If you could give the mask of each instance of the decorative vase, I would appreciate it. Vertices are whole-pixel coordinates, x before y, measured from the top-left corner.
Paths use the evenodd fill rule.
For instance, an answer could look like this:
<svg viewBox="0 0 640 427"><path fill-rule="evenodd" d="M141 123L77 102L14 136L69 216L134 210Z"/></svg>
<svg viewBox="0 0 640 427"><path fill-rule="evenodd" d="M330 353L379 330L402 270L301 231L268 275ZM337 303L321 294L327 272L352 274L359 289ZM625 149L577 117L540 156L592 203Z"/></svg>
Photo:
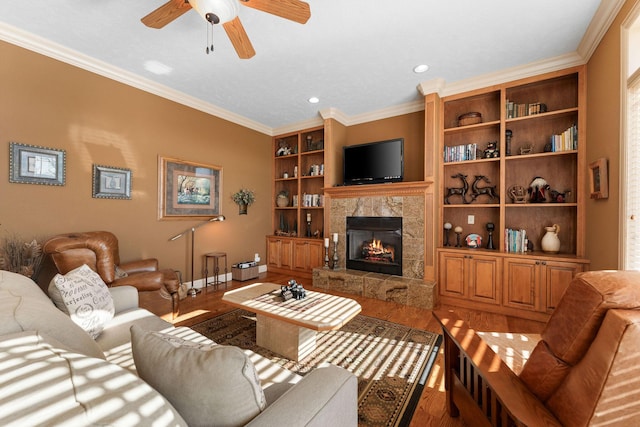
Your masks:
<svg viewBox="0 0 640 427"><path fill-rule="evenodd" d="M245 215L247 214L247 210L248 206L247 204L239 204L239 215Z"/></svg>
<svg viewBox="0 0 640 427"><path fill-rule="evenodd" d="M276 203L278 207L287 207L289 204L289 200L287 196L283 195L278 195L276 199Z"/></svg>
<svg viewBox="0 0 640 427"><path fill-rule="evenodd" d="M548 253L558 253L560 248L560 241L558 235L560 228L559 224L555 224L549 227L545 227L546 233L543 237L541 241L541 245L543 252Z"/></svg>

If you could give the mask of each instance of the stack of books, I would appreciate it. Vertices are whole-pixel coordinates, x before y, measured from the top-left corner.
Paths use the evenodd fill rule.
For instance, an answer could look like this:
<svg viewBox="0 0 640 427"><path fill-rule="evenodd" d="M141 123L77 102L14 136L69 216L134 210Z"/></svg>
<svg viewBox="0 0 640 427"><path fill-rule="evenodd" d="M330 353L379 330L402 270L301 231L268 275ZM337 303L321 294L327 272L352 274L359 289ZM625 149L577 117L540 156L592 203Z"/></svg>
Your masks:
<svg viewBox="0 0 640 427"><path fill-rule="evenodd" d="M463 161L470 160L475 160L481 158L478 154L477 144L463 144L465 145L451 146L444 146L444 163L453 162Z"/></svg>
<svg viewBox="0 0 640 427"><path fill-rule="evenodd" d="M554 152L574 150L577 150L578 140L577 125L574 124L569 128L562 133L556 135L552 135L550 139L551 147L551 151Z"/></svg>
<svg viewBox="0 0 640 427"><path fill-rule="evenodd" d="M538 102L522 104L517 104L508 100L506 102L506 118L509 119L526 116L538 114L547 112L547 108L546 104Z"/></svg>
<svg viewBox="0 0 640 427"><path fill-rule="evenodd" d="M527 247L528 241L525 229L505 229L504 248L505 252L516 253L523 253L527 251Z"/></svg>

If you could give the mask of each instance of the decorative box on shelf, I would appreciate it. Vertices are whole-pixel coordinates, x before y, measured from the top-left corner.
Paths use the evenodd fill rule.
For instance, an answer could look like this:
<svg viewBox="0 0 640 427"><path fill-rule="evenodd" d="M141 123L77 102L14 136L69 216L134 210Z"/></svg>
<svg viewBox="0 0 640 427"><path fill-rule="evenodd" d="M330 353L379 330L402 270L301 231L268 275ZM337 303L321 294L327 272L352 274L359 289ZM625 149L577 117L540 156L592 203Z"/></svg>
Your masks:
<svg viewBox="0 0 640 427"><path fill-rule="evenodd" d="M259 268L256 261L248 261L232 265L232 280L244 281L255 278L259 277Z"/></svg>

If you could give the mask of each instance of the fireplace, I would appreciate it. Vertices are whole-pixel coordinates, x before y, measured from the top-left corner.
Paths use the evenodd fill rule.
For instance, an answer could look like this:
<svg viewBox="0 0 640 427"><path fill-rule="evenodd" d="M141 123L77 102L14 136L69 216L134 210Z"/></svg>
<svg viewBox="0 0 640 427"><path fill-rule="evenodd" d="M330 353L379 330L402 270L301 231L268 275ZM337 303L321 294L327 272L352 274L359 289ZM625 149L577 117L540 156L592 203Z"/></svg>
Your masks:
<svg viewBox="0 0 640 427"><path fill-rule="evenodd" d="M346 268L351 269L402 276L402 217L346 217Z"/></svg>

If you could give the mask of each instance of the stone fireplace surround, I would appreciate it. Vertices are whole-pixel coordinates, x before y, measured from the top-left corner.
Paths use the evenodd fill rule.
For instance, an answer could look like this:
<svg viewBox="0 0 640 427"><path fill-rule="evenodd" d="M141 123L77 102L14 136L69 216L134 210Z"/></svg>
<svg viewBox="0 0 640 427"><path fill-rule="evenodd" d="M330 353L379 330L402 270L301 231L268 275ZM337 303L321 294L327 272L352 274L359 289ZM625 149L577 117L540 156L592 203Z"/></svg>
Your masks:
<svg viewBox="0 0 640 427"><path fill-rule="evenodd" d="M325 197L326 205L329 209L331 233L338 233L338 269L329 269L317 268L313 270L313 286L322 289L333 290L432 310L437 301L436 282L425 279L425 253L428 252L425 219L426 201L428 185L406 187L399 183L395 184L367 185L325 189ZM403 217L403 269L402 276L390 275L345 269L346 220L348 216Z"/></svg>

